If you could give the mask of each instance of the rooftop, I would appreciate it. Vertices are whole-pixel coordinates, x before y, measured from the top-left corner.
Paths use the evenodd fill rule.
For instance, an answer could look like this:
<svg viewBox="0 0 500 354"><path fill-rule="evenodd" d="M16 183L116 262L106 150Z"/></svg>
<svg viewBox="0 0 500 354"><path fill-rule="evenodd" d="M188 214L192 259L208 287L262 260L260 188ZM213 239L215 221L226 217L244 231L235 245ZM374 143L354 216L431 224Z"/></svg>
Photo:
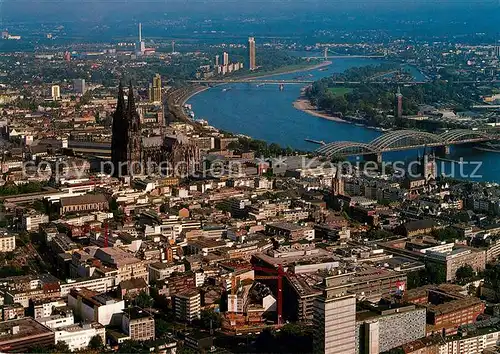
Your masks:
<svg viewBox="0 0 500 354"><path fill-rule="evenodd" d="M130 308L124 309L123 311L131 320L147 318L152 318L152 314L138 307L132 307Z"/></svg>
<svg viewBox="0 0 500 354"><path fill-rule="evenodd" d="M477 305L482 304L481 300L475 297L469 297L467 298L459 299L447 302L442 304L436 305L431 305L428 307L428 311L433 313L437 316L449 313L467 308L473 306Z"/></svg>
<svg viewBox="0 0 500 354"><path fill-rule="evenodd" d="M293 223L279 222L275 222L277 223L271 223L267 224L268 226L273 227L279 228L290 231L295 231L302 230L308 228L308 227Z"/></svg>
<svg viewBox="0 0 500 354"><path fill-rule="evenodd" d="M97 203L107 203L107 200L105 196L101 194L86 194L86 195L70 197L61 198L61 206L69 206L86 204Z"/></svg>
<svg viewBox="0 0 500 354"><path fill-rule="evenodd" d="M108 247L106 248L101 248L96 251L95 257L103 261L104 262L108 262L117 266L118 267L124 266L130 264L134 264L140 262L140 260L132 255L132 254L125 251L121 249L114 247Z"/></svg>
<svg viewBox="0 0 500 354"><path fill-rule="evenodd" d="M6 341L36 336L47 334L51 334L52 332L50 329L44 326L33 319L28 317L24 318L0 322L0 343Z"/></svg>

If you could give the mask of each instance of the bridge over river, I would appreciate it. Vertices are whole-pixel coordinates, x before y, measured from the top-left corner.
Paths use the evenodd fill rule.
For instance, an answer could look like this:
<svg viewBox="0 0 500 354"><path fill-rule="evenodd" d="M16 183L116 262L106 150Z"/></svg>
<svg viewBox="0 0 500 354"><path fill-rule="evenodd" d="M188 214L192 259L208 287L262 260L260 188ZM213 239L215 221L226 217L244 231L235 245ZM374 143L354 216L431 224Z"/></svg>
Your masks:
<svg viewBox="0 0 500 354"><path fill-rule="evenodd" d="M315 80L293 79L286 80L284 79L270 79L248 78L244 78L240 79L217 79L195 80L189 80L188 83L205 84L224 84L247 83L251 83L264 85L265 84L312 84ZM343 85L349 85L370 84L383 84L392 83L400 85L410 85L423 84L427 82L423 81L404 81L398 82L376 81L368 81L364 82L360 81L335 81L334 84Z"/></svg>
<svg viewBox="0 0 500 354"><path fill-rule="evenodd" d="M265 84L312 84L315 80L295 79L287 79L289 80L281 79L259 78L243 78L239 79L235 78L229 79L215 79L193 80L188 80L189 83L202 84L231 84L242 83ZM411 85L421 85L429 82L427 81L400 81L396 82L390 81L377 81L367 80L365 81L336 81L332 84L341 85L377 84ZM471 80L467 81L453 81L452 84L491 84L500 82L500 80L492 80L478 81Z"/></svg>
<svg viewBox="0 0 500 354"><path fill-rule="evenodd" d="M324 144L316 150L316 153L330 158L336 156L340 156L345 157L350 156L367 155L376 157L377 161L381 161L382 153L387 152L416 149L426 147L432 147L441 148L441 154L448 154L450 145L478 143L495 140L500 140L500 130L496 129L484 130L476 130L456 129L437 134L422 131L408 130L397 130L391 131L380 136L368 143L345 141L340 141Z"/></svg>

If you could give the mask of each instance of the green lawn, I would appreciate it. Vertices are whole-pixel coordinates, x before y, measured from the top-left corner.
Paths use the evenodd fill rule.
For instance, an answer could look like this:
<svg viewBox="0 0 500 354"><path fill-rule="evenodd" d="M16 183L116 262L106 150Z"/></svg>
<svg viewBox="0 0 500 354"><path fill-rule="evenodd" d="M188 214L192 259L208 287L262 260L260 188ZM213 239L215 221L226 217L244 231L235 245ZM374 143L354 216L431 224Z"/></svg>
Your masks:
<svg viewBox="0 0 500 354"><path fill-rule="evenodd" d="M333 87L328 89L331 92L335 95L338 96L343 96L348 93L352 92L352 88L344 87Z"/></svg>

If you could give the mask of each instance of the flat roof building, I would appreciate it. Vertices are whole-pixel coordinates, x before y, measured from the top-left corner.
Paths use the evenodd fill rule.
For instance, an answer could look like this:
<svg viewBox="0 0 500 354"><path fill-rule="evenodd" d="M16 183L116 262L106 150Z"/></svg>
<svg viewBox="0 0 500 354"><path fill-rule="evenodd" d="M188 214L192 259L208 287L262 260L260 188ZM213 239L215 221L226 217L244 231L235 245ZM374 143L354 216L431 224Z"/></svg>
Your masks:
<svg viewBox="0 0 500 354"><path fill-rule="evenodd" d="M154 317L148 312L140 308L136 307L125 309L122 318L122 328L123 332L129 336L131 340L143 341L155 339L155 326Z"/></svg>
<svg viewBox="0 0 500 354"><path fill-rule="evenodd" d="M26 318L0 322L0 352L28 352L29 349L35 347L47 348L55 343L54 334L50 329L35 321L34 319L28 317Z"/></svg>
<svg viewBox="0 0 500 354"><path fill-rule="evenodd" d="M68 306L73 309L75 316L87 321L99 323L106 326L113 322L115 316L120 314L125 307L124 300L117 300L105 294L99 294L93 291L83 288L79 289L72 289L68 296Z"/></svg>
<svg viewBox="0 0 500 354"><path fill-rule="evenodd" d="M190 290L182 293L176 294L173 297L174 310L176 318L182 321L191 322L196 319L199 319L200 317L201 297L199 291L195 289L196 290Z"/></svg>

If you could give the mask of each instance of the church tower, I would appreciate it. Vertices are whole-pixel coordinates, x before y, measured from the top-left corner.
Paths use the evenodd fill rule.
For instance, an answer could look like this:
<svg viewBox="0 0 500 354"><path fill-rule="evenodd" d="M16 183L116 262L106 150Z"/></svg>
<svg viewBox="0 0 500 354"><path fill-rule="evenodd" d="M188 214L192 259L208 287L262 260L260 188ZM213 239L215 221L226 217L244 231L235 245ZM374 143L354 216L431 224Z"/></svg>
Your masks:
<svg viewBox="0 0 500 354"><path fill-rule="evenodd" d="M402 118L403 112L403 96L401 92L399 85L398 87L396 95L395 93L396 101L396 117L398 118Z"/></svg>
<svg viewBox="0 0 500 354"><path fill-rule="evenodd" d="M134 95L132 85L129 86L128 100L127 104L125 103L124 92L122 84L120 82L116 109L113 115L111 151L112 149L112 161L114 168L113 176L118 177L126 176L130 174L139 174L141 171L142 149L141 124L139 115L136 109Z"/></svg>
<svg viewBox="0 0 500 354"><path fill-rule="evenodd" d="M113 175L116 177L127 175L127 172L125 164L127 160L126 150L128 143L128 123L126 115L126 107L122 83L120 81L118 92L118 96L116 109L113 115L112 130L112 144L111 142L112 161L114 168Z"/></svg>
<svg viewBox="0 0 500 354"><path fill-rule="evenodd" d="M141 126L140 117L136 109L133 89L131 82L129 86L128 103L127 111L128 131L127 160L128 162L129 174L140 174L142 169L141 167L142 155L142 147Z"/></svg>
<svg viewBox="0 0 500 354"><path fill-rule="evenodd" d="M421 161L420 159L420 164L421 168L420 171L423 178L425 178L427 184L430 180L435 180L437 177L437 165L435 160L435 156L432 150L428 154L427 152L427 148L425 145L424 150L424 152Z"/></svg>
<svg viewBox="0 0 500 354"><path fill-rule="evenodd" d="M332 181L332 191L334 196L343 195L344 195L344 181L341 176L342 172L340 168L338 166L337 168L336 173Z"/></svg>

